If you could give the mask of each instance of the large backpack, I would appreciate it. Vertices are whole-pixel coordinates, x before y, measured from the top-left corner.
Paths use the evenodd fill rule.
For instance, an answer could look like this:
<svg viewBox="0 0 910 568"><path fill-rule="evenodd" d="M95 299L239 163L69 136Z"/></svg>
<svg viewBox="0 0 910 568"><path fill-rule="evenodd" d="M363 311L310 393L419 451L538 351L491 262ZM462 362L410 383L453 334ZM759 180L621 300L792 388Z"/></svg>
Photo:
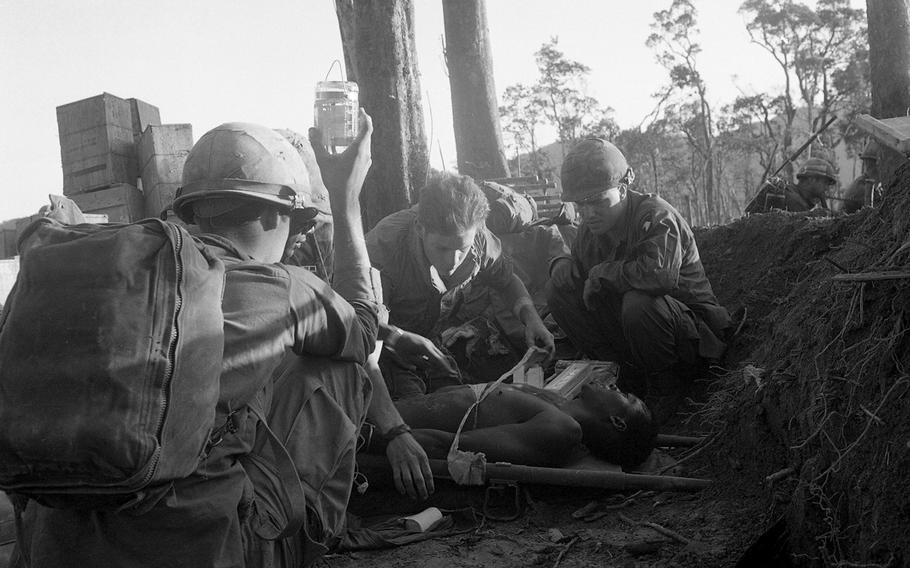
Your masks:
<svg viewBox="0 0 910 568"><path fill-rule="evenodd" d="M152 490L194 472L213 427L219 390L224 339L221 303L224 284L224 265L182 227L154 219L123 225L63 225L51 219L39 219L20 236L20 273L0 320L0 489L58 507L111 508L136 505Z"/></svg>
<svg viewBox="0 0 910 568"><path fill-rule="evenodd" d="M536 202L528 196L519 193L510 187L490 181L485 181L480 185L489 203L490 211L486 221L487 228L496 235L520 232L529 227L537 219L537 211Z"/></svg>

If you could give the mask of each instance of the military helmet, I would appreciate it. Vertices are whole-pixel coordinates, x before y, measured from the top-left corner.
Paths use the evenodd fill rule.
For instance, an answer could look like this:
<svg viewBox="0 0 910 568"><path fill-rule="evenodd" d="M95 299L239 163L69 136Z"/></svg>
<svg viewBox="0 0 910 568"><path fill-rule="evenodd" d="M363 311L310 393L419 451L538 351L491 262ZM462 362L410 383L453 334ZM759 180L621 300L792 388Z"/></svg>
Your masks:
<svg viewBox="0 0 910 568"><path fill-rule="evenodd" d="M822 158L812 157L807 160L800 169L796 176L799 180L804 177L815 176L824 178L833 183L837 183L837 175L833 166L830 162Z"/></svg>
<svg viewBox="0 0 910 568"><path fill-rule="evenodd" d="M219 214L218 200L225 198L241 198L268 202L294 209L314 209L326 213L330 210L327 196L323 194L313 195L306 165L296 149L276 131L260 125L248 123L225 123L209 131L199 139L190 151L184 165L182 183L174 202L174 211L183 222L192 223L199 206L205 206L212 216ZM236 203L235 199L229 199L224 203Z"/></svg>
<svg viewBox="0 0 910 568"><path fill-rule="evenodd" d="M625 157L615 145L603 139L589 138L580 142L571 149L564 159L561 170L562 201L573 202L582 201L592 196L625 183L631 183L632 174Z"/></svg>

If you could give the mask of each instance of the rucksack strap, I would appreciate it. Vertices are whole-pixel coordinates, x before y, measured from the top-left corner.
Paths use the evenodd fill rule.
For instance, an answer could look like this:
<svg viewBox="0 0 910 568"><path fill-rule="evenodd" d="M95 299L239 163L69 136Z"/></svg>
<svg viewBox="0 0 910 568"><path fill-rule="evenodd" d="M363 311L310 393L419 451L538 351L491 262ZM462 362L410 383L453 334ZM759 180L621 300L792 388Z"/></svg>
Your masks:
<svg viewBox="0 0 910 568"><path fill-rule="evenodd" d="M25 535L23 523L23 517L29 498L23 495L8 492L7 496L13 506L14 512L16 541L17 543L16 549L19 555L19 565L27 568L31 565L30 556L29 543L24 537Z"/></svg>
<svg viewBox="0 0 910 568"><path fill-rule="evenodd" d="M271 430L256 400L249 404L250 413L258 419L262 428L267 436L275 458L274 465L256 453L247 454L243 459L252 462L252 466L276 475L285 495L283 502L283 519L276 519L274 515L270 515L272 523L261 522L256 529L257 535L268 540L275 540L287 538L293 536L305 526L306 516L306 499L296 467L286 447L276 434Z"/></svg>

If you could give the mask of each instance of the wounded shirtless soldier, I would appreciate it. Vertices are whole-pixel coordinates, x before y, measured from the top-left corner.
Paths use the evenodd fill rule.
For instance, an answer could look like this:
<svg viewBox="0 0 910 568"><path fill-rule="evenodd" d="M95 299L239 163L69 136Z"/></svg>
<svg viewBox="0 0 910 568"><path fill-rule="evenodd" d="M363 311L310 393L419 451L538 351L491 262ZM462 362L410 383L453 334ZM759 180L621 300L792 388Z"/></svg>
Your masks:
<svg viewBox="0 0 910 568"><path fill-rule="evenodd" d="M643 463L653 448L657 431L649 410L639 398L615 389L585 385L577 397L570 400L556 393L524 384L500 384L487 393L483 393L488 384L448 386L432 393L396 401L396 405L414 437L431 458L446 458L459 426L466 412L470 412L460 437L458 447L463 450L485 453L488 462L506 462L523 465L557 467L566 465L584 455L585 448L596 457L628 468ZM366 435L366 451L373 454L382 451L385 442ZM480 404L471 408L478 399Z"/></svg>

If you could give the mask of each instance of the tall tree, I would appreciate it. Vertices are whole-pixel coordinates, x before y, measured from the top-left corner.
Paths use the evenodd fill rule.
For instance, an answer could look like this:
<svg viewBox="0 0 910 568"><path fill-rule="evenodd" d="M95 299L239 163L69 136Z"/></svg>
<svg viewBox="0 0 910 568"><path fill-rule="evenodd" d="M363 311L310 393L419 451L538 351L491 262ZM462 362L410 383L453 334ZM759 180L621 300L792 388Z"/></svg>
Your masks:
<svg viewBox="0 0 910 568"><path fill-rule="evenodd" d="M698 68L697 57L702 50L698 43L697 12L690 0L674 0L668 9L656 12L651 26L652 32L645 43L651 48L656 50L658 62L669 72L670 84L667 90L656 95L665 100L676 99L674 116L678 125L688 141L700 163L692 171L696 178L693 182L702 187L706 217L709 222L718 222L715 176L714 123L713 110L707 95L707 86Z"/></svg>
<svg viewBox="0 0 910 568"><path fill-rule="evenodd" d="M569 59L558 48L558 38L554 37L534 53L539 73L539 79L535 88L536 94L536 103L542 110L548 121L556 127L558 139L561 143L563 158L569 145L583 136L596 134L610 137L618 133L618 129L610 116L612 109L602 109L596 98L586 95L584 85L585 79L590 72L590 68L582 63Z"/></svg>
<svg viewBox="0 0 910 568"><path fill-rule="evenodd" d="M523 169L544 178L544 164L539 152L538 136L537 132L544 119L542 106L538 102L533 87L522 84L515 84L506 88L503 94L503 105L499 108L503 131L511 137L518 161L522 152L528 153L528 163L523 167L519 161L518 165L519 176Z"/></svg>
<svg viewBox="0 0 910 568"><path fill-rule="evenodd" d="M868 34L872 92L872 115L879 118L887 118L906 115L910 106L910 0L867 0ZM906 160L895 152L884 151L880 171L883 176L890 177L898 165Z"/></svg>
<svg viewBox="0 0 910 568"><path fill-rule="evenodd" d="M502 177L509 175L503 145L493 72L491 51L484 0L442 0L446 41L445 52L450 84L454 127L459 173L480 179Z"/></svg>
<svg viewBox="0 0 910 568"><path fill-rule="evenodd" d="M832 115L847 115L855 113L855 107L863 103L853 95L869 90L863 63L866 59L864 10L851 8L849 0L817 0L815 8L794 0L745 0L739 11L748 18L747 30L753 42L768 52L778 64L784 83L782 106L783 127L779 148L781 160L785 160L793 150L796 134L798 112L802 109L807 131L816 129ZM835 129L829 129L823 138L831 148L838 140ZM841 128L839 132L846 133L849 129Z"/></svg>
<svg viewBox="0 0 910 568"><path fill-rule="evenodd" d="M364 186L366 227L371 227L388 214L409 207L416 198L416 193L425 183L428 170L428 150L422 107L421 91L414 38L414 13L412 0L335 0L349 78L358 82L361 106L375 119L372 149L373 165Z"/></svg>

